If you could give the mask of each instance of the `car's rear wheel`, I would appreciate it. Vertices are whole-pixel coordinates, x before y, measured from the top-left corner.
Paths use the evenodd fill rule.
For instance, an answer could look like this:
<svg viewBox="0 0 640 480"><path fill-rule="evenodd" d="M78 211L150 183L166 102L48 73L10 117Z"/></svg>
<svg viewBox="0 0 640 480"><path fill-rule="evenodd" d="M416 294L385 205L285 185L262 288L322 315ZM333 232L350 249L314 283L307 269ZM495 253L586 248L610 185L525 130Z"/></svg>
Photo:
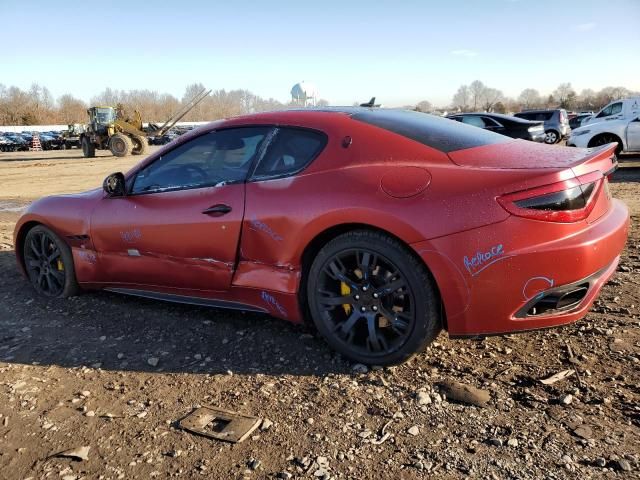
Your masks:
<svg viewBox="0 0 640 480"><path fill-rule="evenodd" d="M545 132L545 143L550 144L557 144L560 138L559 134L555 131L553 130L549 130Z"/></svg>
<svg viewBox="0 0 640 480"><path fill-rule="evenodd" d="M27 233L23 245L23 255L26 272L33 287L39 294L50 297L57 297L64 298L75 295L78 291L78 285L76 280L72 255L70 249L62 239L47 227L40 225L34 227Z"/></svg>
<svg viewBox="0 0 640 480"><path fill-rule="evenodd" d="M417 259L397 240L381 233L365 230L346 232L328 242L317 255L309 271L307 285L307 297L312 319L318 330L332 347L351 360L367 364L384 365L402 363L421 351L437 336L441 328L439 308L434 282L425 266Z"/></svg>

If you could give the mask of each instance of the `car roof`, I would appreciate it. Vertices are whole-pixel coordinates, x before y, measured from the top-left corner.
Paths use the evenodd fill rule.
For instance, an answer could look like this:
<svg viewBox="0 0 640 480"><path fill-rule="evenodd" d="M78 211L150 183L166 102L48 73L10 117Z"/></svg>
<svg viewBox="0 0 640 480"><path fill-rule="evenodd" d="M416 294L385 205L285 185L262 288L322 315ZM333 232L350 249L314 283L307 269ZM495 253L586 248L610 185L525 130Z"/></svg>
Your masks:
<svg viewBox="0 0 640 480"><path fill-rule="evenodd" d="M537 113L545 113L559 111L563 110L567 111L565 109L557 108L555 109L536 109L524 110L520 112L516 113L518 114Z"/></svg>
<svg viewBox="0 0 640 480"><path fill-rule="evenodd" d="M334 117L347 121L354 120L395 133L445 153L472 147L504 142L506 137L492 132L456 122L451 122L449 119L425 113L410 110L370 107L315 107L310 108L299 108L253 114L229 119L230 124L249 124L256 121L264 122L301 124L308 123L312 128L313 118L324 117Z"/></svg>
<svg viewBox="0 0 640 480"><path fill-rule="evenodd" d="M501 121L505 121L520 124L524 124L541 123L536 121L531 121L524 119L503 114L494 113L474 112L464 113L454 114L450 115L451 117L464 115L471 116L483 116L495 119Z"/></svg>

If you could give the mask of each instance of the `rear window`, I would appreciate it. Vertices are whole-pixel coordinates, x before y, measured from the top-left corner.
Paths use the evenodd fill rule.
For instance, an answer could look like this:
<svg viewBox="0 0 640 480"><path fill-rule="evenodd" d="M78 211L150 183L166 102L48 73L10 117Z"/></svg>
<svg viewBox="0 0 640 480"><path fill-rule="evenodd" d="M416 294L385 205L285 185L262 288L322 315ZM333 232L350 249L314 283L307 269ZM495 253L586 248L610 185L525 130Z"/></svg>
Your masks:
<svg viewBox="0 0 640 480"><path fill-rule="evenodd" d="M474 147L511 141L511 138L472 126L425 113L401 110L371 109L370 110L358 111L352 115L353 119L379 127L408 138L445 153Z"/></svg>
<svg viewBox="0 0 640 480"><path fill-rule="evenodd" d="M551 119L553 115L553 112L522 112L520 113L516 113L514 116L525 119L535 121L547 121Z"/></svg>

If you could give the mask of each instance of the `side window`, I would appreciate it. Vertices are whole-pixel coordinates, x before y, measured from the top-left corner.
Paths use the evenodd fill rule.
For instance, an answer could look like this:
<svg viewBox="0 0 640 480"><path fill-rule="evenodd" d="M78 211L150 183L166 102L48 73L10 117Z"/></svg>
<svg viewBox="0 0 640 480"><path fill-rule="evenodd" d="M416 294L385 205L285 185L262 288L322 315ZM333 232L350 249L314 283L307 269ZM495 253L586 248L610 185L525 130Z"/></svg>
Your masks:
<svg viewBox="0 0 640 480"><path fill-rule="evenodd" d="M466 116L463 116L462 122L468 124L473 125L477 127L483 128L485 127L485 123L481 117L475 116L470 116L464 115Z"/></svg>
<svg viewBox="0 0 640 480"><path fill-rule="evenodd" d="M621 102L617 102L606 107L598 114L596 118L600 118L612 115L614 115L621 112L622 108L622 104Z"/></svg>
<svg viewBox="0 0 640 480"><path fill-rule="evenodd" d="M323 149L327 140L325 134L315 131L293 128L278 128L275 138L271 141L266 153L256 168L252 177L255 180L280 177L294 174L305 168Z"/></svg>
<svg viewBox="0 0 640 480"><path fill-rule="evenodd" d="M611 115L615 115L621 112L622 110L622 104L623 103L619 102L612 105Z"/></svg>
<svg viewBox="0 0 640 480"><path fill-rule="evenodd" d="M270 127L247 127L210 132L195 138L173 149L140 171L135 178L131 193L149 193L174 190L200 188L223 184L244 182L253 160L258 153L261 144L271 129Z"/></svg>

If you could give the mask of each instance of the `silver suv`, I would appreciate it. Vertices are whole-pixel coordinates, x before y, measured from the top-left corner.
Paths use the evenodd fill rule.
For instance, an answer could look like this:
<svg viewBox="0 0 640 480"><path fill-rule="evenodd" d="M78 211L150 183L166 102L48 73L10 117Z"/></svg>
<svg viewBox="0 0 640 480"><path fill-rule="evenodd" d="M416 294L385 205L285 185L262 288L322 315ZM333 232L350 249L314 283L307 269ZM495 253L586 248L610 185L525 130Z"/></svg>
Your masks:
<svg viewBox="0 0 640 480"><path fill-rule="evenodd" d="M545 143L550 144L554 144L559 142L570 134L571 130L569 124L569 120L566 110L562 109L550 109L548 110L530 110L514 114L517 117L533 121L543 121L545 132Z"/></svg>

